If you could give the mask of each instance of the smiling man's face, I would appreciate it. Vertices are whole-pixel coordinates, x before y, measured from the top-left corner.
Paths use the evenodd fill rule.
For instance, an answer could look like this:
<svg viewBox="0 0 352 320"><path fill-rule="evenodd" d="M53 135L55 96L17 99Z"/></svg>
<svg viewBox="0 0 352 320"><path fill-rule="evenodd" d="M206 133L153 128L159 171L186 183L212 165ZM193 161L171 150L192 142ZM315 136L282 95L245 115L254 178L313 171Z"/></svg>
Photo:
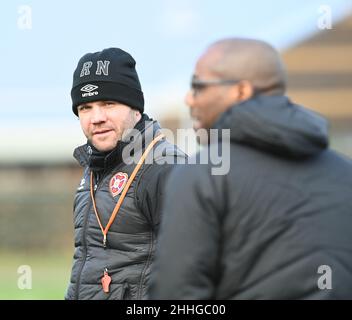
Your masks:
<svg viewBox="0 0 352 320"><path fill-rule="evenodd" d="M83 132L88 139L96 149L103 152L112 150L116 146L118 141L120 141L125 130L133 128L138 121L140 120L141 116L140 112L133 109L126 105L113 101L96 101L83 104L78 106L78 114Z"/></svg>

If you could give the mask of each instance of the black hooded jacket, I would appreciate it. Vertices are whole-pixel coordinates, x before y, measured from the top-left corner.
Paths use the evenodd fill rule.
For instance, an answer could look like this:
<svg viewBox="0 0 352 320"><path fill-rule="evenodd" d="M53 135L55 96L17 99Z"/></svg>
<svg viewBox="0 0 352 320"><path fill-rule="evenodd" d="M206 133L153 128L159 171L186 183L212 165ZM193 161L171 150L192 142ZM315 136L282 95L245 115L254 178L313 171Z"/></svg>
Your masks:
<svg viewBox="0 0 352 320"><path fill-rule="evenodd" d="M352 299L352 161L328 148L327 125L325 119L310 111L292 103L284 96L258 96L231 108L218 119L215 128L230 129L230 143L228 157L225 151L223 162L228 164L229 170L225 174L213 175L214 164L188 165L174 170L167 185L165 208L150 289L150 298L156 299ZM200 152L209 156L216 144Z"/></svg>
<svg viewBox="0 0 352 320"><path fill-rule="evenodd" d="M120 141L114 150L108 153L100 153L92 146L87 144L77 148L73 154L84 169L84 173L76 194L74 202L75 247L71 277L65 299L107 299L111 300L134 299L145 299L151 264L153 260L160 219L162 213L161 206L164 195L164 186L166 178L179 157L185 158L185 154L164 139L156 144L134 179L124 199L117 215L107 234L107 247L103 248L103 236L93 209L93 205L90 195L90 172L94 172L94 195L97 208L103 227L105 227L122 193L114 194L113 186L116 181L115 177L121 178L125 175L130 176L136 165L132 158L135 154L137 162L142 153L155 136L160 133L160 125L145 115L135 127L140 134L136 135L128 134ZM101 281L105 270L111 278L109 293L104 293ZM129 152L124 153L128 148Z"/></svg>

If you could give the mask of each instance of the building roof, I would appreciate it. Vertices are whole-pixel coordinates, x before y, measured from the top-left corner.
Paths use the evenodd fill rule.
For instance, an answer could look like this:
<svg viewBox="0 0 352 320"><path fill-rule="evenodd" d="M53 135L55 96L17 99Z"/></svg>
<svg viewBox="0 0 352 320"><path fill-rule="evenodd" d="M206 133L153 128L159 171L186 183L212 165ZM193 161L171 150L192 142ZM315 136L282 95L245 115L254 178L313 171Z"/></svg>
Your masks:
<svg viewBox="0 0 352 320"><path fill-rule="evenodd" d="M316 34L284 52L283 57L288 73L288 94L293 100L321 113L331 119L352 119L352 14L329 29L320 31Z"/></svg>

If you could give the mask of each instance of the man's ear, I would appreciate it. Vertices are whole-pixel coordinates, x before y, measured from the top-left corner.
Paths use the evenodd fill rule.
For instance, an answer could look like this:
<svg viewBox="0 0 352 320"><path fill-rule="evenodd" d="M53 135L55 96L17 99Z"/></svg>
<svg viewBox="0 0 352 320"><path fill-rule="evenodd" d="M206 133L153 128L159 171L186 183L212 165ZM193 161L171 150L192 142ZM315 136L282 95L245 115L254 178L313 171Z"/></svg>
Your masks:
<svg viewBox="0 0 352 320"><path fill-rule="evenodd" d="M254 88L252 84L252 83L247 80L243 80L239 83L238 84L238 97L239 101L244 101L250 99L254 94Z"/></svg>
<svg viewBox="0 0 352 320"><path fill-rule="evenodd" d="M142 114L139 110L135 109L134 110L135 114L135 118L137 122L142 118Z"/></svg>

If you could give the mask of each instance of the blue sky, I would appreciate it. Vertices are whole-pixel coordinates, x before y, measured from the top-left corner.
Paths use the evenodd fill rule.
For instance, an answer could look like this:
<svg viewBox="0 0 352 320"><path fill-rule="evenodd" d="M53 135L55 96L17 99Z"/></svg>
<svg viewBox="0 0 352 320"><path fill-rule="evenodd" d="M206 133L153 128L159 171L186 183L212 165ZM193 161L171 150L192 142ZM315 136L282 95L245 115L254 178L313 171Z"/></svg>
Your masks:
<svg viewBox="0 0 352 320"><path fill-rule="evenodd" d="M184 112L182 102L196 59L210 42L228 36L254 37L266 40L281 50L318 31L317 22L321 5L329 5L331 8L333 23L352 10L352 0L260 0L235 1L185 1L149 0L149 1L62 1L22 0L6 1L0 5L0 42L1 73L0 94L2 102L0 105L1 128L17 128L11 137L15 143L1 137L0 143L10 149L16 148L16 139L21 140L25 132L30 137L31 152L40 154L39 149L44 143L43 128L51 127L53 134L58 134L55 128L66 126L71 133L73 142L60 142L60 135L53 138L60 146L63 144L65 154L73 145L83 142L78 123L71 111L70 88L72 83L72 74L78 60L84 53L98 51L107 47L119 47L131 53L137 61L137 68L146 98L146 110L157 119L170 111L170 105L183 109L183 111L171 110L171 112ZM22 29L17 26L21 17L20 6L28 6L31 9L31 29Z"/></svg>

